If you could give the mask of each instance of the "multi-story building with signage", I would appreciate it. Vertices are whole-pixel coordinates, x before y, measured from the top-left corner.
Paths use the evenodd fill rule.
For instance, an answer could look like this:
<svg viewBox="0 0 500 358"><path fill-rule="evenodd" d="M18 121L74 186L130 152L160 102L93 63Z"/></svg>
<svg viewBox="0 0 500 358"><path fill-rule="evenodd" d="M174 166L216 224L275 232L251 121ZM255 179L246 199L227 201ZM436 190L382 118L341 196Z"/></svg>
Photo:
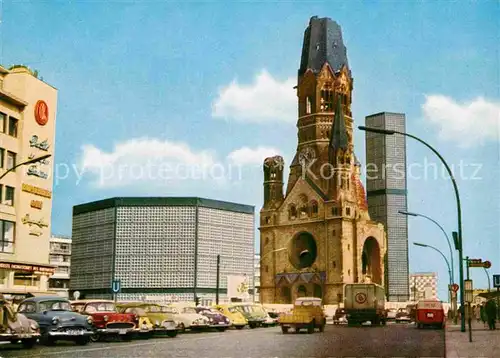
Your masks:
<svg viewBox="0 0 500 358"><path fill-rule="evenodd" d="M14 66L10 69L0 68L0 292L5 294L20 295L28 293L47 292L49 278L55 269L49 264L49 246L52 199L52 183L53 159L47 155L53 155L56 118L57 90L51 86L37 78L37 74L23 66ZM26 162L35 160L42 157L46 159L25 165Z"/></svg>
<svg viewBox="0 0 500 358"><path fill-rule="evenodd" d="M385 278L388 301L401 302L406 302L409 298L408 294L409 290L408 228L407 217L397 212L407 210L406 146L406 137L401 135L390 136L366 131L367 191L368 209L372 219L384 224L387 231L387 249ZM403 132L405 131L405 114L384 112L365 117L366 126Z"/></svg>
<svg viewBox="0 0 500 358"><path fill-rule="evenodd" d="M418 273L410 274L409 278L410 284L410 290L409 292L411 301L416 301L424 299L437 299L437 273L432 272L430 273Z"/></svg>
<svg viewBox="0 0 500 358"><path fill-rule="evenodd" d="M56 236L53 235L50 239L49 264L54 265L55 267L55 272L49 280L49 289L56 292L62 296L68 296L70 274L71 258L71 245L72 241L70 237L58 235Z"/></svg>
<svg viewBox="0 0 500 358"><path fill-rule="evenodd" d="M228 277L247 277L249 285L253 287L254 261L254 207L250 206L207 199L186 197L130 197L126 198L114 198L78 205L73 208L72 253L70 292L79 291L81 298L112 297L112 282L120 282L114 286L121 289L117 296L119 300L176 301L193 301L196 296L205 302L215 300L217 276L217 255L220 255L220 283L219 297L221 302L227 299Z"/></svg>

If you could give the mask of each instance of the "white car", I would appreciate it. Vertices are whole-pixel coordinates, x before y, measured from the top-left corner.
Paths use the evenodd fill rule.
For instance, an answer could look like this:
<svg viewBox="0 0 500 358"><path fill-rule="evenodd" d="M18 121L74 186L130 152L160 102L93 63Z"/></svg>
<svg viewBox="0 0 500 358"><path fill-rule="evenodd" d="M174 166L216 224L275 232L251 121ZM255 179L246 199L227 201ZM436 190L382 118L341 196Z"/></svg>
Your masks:
<svg viewBox="0 0 500 358"><path fill-rule="evenodd" d="M395 320L396 318L397 310L393 308L387 310L387 320Z"/></svg>
<svg viewBox="0 0 500 358"><path fill-rule="evenodd" d="M178 325L181 331L190 330L200 330L207 329L211 326L209 320L207 317L197 313L195 308L187 306L183 307L171 307L170 308L174 317L174 319Z"/></svg>

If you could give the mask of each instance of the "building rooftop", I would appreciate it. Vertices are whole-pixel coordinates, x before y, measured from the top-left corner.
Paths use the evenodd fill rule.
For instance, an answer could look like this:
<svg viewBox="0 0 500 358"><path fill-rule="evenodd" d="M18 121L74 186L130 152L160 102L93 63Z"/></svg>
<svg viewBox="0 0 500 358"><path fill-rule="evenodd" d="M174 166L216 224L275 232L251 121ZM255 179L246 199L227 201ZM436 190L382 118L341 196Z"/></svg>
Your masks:
<svg viewBox="0 0 500 358"><path fill-rule="evenodd" d="M194 206L210 208L242 213L253 214L255 213L255 207L248 205L196 197L115 197L73 206L73 215L76 215L88 212L116 207L133 206Z"/></svg>
<svg viewBox="0 0 500 358"><path fill-rule="evenodd" d="M348 69L347 51L343 41L341 27L334 21L329 18L320 18L313 16L310 20L309 24L304 33L304 37L300 67L298 73L299 76L303 75L308 69L312 70L314 73L318 73L326 62L329 64L334 71L340 71L344 64Z"/></svg>

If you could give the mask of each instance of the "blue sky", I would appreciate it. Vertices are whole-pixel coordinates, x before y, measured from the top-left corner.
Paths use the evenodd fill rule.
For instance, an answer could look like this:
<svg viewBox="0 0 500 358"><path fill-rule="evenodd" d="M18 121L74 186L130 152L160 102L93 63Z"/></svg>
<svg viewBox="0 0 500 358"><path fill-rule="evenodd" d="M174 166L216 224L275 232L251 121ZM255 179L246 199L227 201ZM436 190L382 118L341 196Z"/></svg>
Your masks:
<svg viewBox="0 0 500 358"><path fill-rule="evenodd" d="M364 125L364 116L382 111L405 112L407 117L407 131L424 138L440 150L450 164L465 166L458 180L462 200L465 252L472 257L479 257L493 261L492 271L500 274L499 102L499 82L500 5L496 2L287 2L283 3L161 2L16 2L3 0L0 64L8 65L22 63L38 70L46 81L59 89L56 144L56 160L59 179L55 180L52 227L53 233L70 234L72 205L116 195L201 196L256 205L257 214L262 202L261 162L264 156L278 152L290 163L296 144L296 102L291 86L295 85L304 30L311 16L330 17L341 25L354 80L353 113L356 125ZM409 209L435 218L450 232L456 229L456 208L450 180L432 177L408 179ZM242 181L234 177L214 180L213 175L203 180L175 180L141 175L141 165L151 156L155 160L187 163L191 166L220 164L226 171L237 163L243 166ZM410 246L410 271L437 271L440 279L440 297L446 299L447 270L440 257L432 251ZM447 252L447 244L438 229L424 219L412 218L409 222L409 240L431 244ZM408 140L408 163L437 163L437 159L421 145ZM364 133L357 131L355 135L356 154L364 164ZM472 275L476 287L486 287L485 274L474 268ZM125 165L140 171L136 175L126 170L120 174L115 171ZM73 169L86 169L80 178ZM420 168L415 175L421 176L425 173ZM65 168L71 169L65 179Z"/></svg>

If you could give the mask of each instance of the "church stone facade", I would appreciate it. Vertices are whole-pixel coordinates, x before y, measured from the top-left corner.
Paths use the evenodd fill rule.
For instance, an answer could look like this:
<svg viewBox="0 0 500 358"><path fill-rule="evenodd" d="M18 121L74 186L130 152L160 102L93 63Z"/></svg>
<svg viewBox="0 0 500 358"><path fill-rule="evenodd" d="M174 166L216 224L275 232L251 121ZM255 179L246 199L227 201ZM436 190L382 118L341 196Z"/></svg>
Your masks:
<svg viewBox="0 0 500 358"><path fill-rule="evenodd" d="M283 172L285 164L281 156L266 158L264 162L264 204L260 212L261 278L260 299L262 303L292 303L297 297L308 296L322 297L324 304L336 304L343 301L343 284L357 282L373 282L384 285L384 260L386 252L386 235L383 225L370 220L365 191L360 179L360 165L354 153L353 138L353 122L351 110L353 83L340 26L330 19L313 17L305 31L301 62L298 74L297 94L298 100L298 144L296 154L290 166L289 178L285 190Z"/></svg>

